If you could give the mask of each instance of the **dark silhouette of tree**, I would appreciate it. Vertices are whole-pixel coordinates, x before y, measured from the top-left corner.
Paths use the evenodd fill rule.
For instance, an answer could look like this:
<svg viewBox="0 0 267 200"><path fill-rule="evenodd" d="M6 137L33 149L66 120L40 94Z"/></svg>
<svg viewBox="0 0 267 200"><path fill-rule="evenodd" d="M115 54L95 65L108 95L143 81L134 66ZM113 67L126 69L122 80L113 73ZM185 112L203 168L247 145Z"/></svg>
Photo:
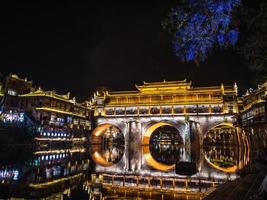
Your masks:
<svg viewBox="0 0 267 200"><path fill-rule="evenodd" d="M262 71L267 72L267 1L252 0L248 0L243 2L243 7L240 13L241 14L240 19L241 17L240 27L243 32L243 39L242 44L240 47L241 52L243 53L247 61L248 66L250 70L257 72Z"/></svg>

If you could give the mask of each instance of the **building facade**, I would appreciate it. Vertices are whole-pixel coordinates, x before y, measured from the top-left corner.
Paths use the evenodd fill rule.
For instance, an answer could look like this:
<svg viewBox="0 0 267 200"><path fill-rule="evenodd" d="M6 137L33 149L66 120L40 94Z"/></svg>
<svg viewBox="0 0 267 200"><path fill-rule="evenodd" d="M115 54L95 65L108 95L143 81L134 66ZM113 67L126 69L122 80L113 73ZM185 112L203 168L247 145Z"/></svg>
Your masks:
<svg viewBox="0 0 267 200"><path fill-rule="evenodd" d="M213 87L192 87L191 82L184 81L169 81L149 83L144 82L144 84L136 87L138 91L126 91L112 92L106 91L101 93L97 92L93 100L96 106L94 116L98 117L101 116L139 116L186 115L232 114L234 113L238 113L237 96L237 86L224 86L224 85Z"/></svg>
<svg viewBox="0 0 267 200"><path fill-rule="evenodd" d="M255 90L251 90L251 89L244 95L243 96L243 110L241 111L242 125L245 126L254 125L264 123L266 123L266 107L267 87L267 82L262 83L264 84L259 85L257 89Z"/></svg>
<svg viewBox="0 0 267 200"><path fill-rule="evenodd" d="M259 85L257 89L253 90L253 89L248 90L245 95L244 94L242 98L243 102L243 108L241 111L240 115L242 123L242 125L244 129L249 136L251 145L253 147L259 147L262 149L267 147L267 122L266 113L267 109L266 105L267 91L267 81L265 81L265 82Z"/></svg>
<svg viewBox="0 0 267 200"><path fill-rule="evenodd" d="M34 128L35 139L39 142L55 141L56 142L68 141L75 142L85 142L91 129L90 115L91 110L86 102L82 103L77 103L75 97L71 98L69 93L62 95L59 94L54 91L45 91L39 87L33 86L32 81L28 81L27 79L22 79L15 75L11 75L7 77L3 94L2 113L3 118L2 121L5 124L15 125L25 127Z"/></svg>

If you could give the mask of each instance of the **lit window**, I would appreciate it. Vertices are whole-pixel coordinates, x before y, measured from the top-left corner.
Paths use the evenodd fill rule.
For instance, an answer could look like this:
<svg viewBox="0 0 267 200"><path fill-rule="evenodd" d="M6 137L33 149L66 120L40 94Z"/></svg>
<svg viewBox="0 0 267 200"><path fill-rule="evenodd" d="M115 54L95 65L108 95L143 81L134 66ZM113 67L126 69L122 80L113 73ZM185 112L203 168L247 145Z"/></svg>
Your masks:
<svg viewBox="0 0 267 200"><path fill-rule="evenodd" d="M17 95L17 92L11 89L8 89L8 95L15 96Z"/></svg>

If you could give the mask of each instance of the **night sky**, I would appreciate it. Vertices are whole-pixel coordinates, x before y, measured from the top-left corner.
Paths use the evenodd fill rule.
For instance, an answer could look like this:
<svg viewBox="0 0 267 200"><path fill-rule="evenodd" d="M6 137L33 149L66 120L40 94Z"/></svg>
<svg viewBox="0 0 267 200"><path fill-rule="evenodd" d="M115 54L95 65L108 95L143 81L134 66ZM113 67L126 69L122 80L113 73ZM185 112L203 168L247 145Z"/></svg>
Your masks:
<svg viewBox="0 0 267 200"><path fill-rule="evenodd" d="M22 4L0 3L0 71L5 75L15 73L34 81L34 85L38 85L47 90L55 90L62 93L70 91L74 95L84 98L88 97L97 87L105 86L114 90L124 90L134 89L134 83L140 84L144 81L179 80L186 78L192 81L193 86L221 85L221 83L230 84L237 83L242 91L251 86L251 75L246 66L243 58L232 50L222 51L214 51L207 61L198 65L181 63L174 54L171 45L171 36L161 26L161 22L173 6L177 5L178 0L146 1L109 1L102 1L98 0L94 3L86 4L70 4L66 3L58 4Z"/></svg>

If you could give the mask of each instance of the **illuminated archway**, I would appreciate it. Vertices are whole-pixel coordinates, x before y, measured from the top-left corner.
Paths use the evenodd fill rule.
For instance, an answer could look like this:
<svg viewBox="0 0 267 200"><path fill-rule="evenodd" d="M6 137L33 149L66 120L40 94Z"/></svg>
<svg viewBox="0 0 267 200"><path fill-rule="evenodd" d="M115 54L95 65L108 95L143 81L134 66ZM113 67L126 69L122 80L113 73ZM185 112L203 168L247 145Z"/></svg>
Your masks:
<svg viewBox="0 0 267 200"><path fill-rule="evenodd" d="M149 142L150 144L150 139L155 130L163 126L170 126L175 128L173 124L166 122L160 122L150 126L145 132L143 136L143 141L142 139L143 145L143 154L146 161L147 165L157 170L164 171L174 170L175 168L175 164L166 164L158 162L152 155L150 151ZM178 129L177 132L179 133Z"/></svg>
<svg viewBox="0 0 267 200"><path fill-rule="evenodd" d="M208 148L213 148L213 152L207 153L205 153L204 157L206 162L212 167L223 172L228 173L234 173L239 169L243 168L244 166L248 164L249 160L249 145L245 144L246 145L241 145L242 142L246 142L246 137L242 138L241 130L240 129L235 127L232 123L227 122L223 122L212 127L208 130L205 136L207 136L208 135L210 131L218 131L214 134L220 134L224 133L225 130L230 129L227 134L232 134L235 138L238 145L232 146L228 146L238 148L235 152L234 160L229 160L229 158L225 159L220 153L225 151L220 151L219 155L220 155L219 159L217 158L216 153L216 148L223 148L227 147L225 145L221 146L216 146L219 144L213 144ZM208 156L206 155L211 154ZM233 150L230 151L233 152Z"/></svg>
<svg viewBox="0 0 267 200"><path fill-rule="evenodd" d="M111 137L114 136L121 136L123 139L124 141L124 137L121 130L116 126L112 124L101 124L95 128L91 134L91 140L90 140L92 144L100 144L101 142L102 137L108 135Z"/></svg>
<svg viewBox="0 0 267 200"><path fill-rule="evenodd" d="M98 137L103 135L108 128L114 127L118 128L117 126L110 124L102 124L98 126L93 130L92 135L93 136L94 136Z"/></svg>
<svg viewBox="0 0 267 200"><path fill-rule="evenodd" d="M174 125L170 123L166 122L159 122L157 123L156 123L152 125L147 129L143 135L142 144L145 145L149 145L150 138L154 131L160 127L163 126L169 126L174 127Z"/></svg>
<svg viewBox="0 0 267 200"><path fill-rule="evenodd" d="M215 143L222 142L220 137L227 137L223 140L226 141L228 137L228 142L235 144L240 144L240 132L234 127L233 123L227 122L222 122L224 123L217 124L213 126L210 128L209 129L204 136L204 144L209 143L214 143L215 139L216 140L218 141Z"/></svg>
<svg viewBox="0 0 267 200"><path fill-rule="evenodd" d="M110 147L111 146L107 145L106 149L103 149L102 141L103 137L107 136L111 137L115 134L116 135L120 134L123 138L123 135L121 131L118 127L111 124L104 124L100 125L94 129L91 135L91 157L94 162L102 166L107 167L108 167L113 165L121 160L123 152L119 152L119 153L115 151L115 153L119 154L119 157L115 159L111 154L110 156L111 153L109 148L113 148L111 149L114 150L114 146ZM119 149L124 151L124 147ZM111 160L109 159L112 158Z"/></svg>

